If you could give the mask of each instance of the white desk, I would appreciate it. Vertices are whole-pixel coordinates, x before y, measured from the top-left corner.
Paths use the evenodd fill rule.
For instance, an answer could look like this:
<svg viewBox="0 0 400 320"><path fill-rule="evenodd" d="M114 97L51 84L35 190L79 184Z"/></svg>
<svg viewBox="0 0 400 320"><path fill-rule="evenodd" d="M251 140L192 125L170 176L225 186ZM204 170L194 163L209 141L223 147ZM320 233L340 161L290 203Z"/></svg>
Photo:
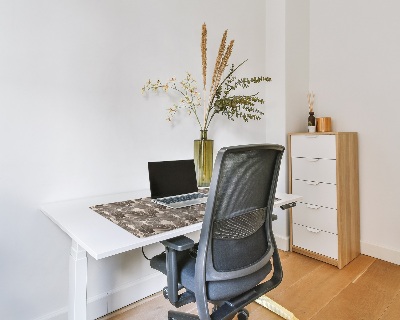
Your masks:
<svg viewBox="0 0 400 320"><path fill-rule="evenodd" d="M97 260L155 243L181 235L200 230L202 224L200 223L181 228L144 238L138 238L90 209L89 207L95 205L140 198L149 196L150 192L146 190L139 191L60 202L47 204L41 206L41 211L46 215L67 234L71 237L72 241L69 266L69 309L68 316L69 320L79 320L86 319L86 309L87 299L86 295L87 285L87 253ZM294 195L278 193L275 195L282 200L274 202L276 207L299 200L301 197Z"/></svg>

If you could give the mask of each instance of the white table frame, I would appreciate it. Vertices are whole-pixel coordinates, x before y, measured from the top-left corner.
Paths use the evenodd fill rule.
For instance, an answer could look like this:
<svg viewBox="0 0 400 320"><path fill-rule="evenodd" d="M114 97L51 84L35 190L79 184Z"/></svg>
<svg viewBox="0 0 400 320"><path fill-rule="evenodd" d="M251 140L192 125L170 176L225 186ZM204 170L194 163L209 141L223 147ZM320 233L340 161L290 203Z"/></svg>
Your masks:
<svg viewBox="0 0 400 320"><path fill-rule="evenodd" d="M86 319L87 309L87 253L97 260L142 247L168 239L200 230L202 225L201 223L194 224L186 227L176 229L152 236L144 238L138 238L90 209L89 207L95 205L140 198L149 196L149 190L143 190L139 191L95 197L54 203L46 204L41 207L41 211L47 216L67 234L72 240L69 264L69 299L68 320L79 320ZM295 195L280 193L275 194L280 200L275 202L275 208L285 204L298 201L301 197Z"/></svg>

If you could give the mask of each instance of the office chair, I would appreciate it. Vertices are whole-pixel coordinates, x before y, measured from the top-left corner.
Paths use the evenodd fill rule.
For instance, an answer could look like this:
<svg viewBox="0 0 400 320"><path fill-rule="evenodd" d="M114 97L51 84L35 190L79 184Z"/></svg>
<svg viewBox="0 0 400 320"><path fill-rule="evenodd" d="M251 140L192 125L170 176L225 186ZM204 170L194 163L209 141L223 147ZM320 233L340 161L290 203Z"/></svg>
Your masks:
<svg viewBox="0 0 400 320"><path fill-rule="evenodd" d="M162 292L172 305L178 308L190 302L196 302L198 315L174 311L168 311L168 320L220 320L232 319L237 315L239 320L248 319L249 313L244 307L277 286L281 281L283 276L282 269L272 229L272 213L281 160L284 150L284 146L267 144L230 147L219 150L215 163L199 243L195 245L192 239L182 236L162 242L166 248L165 252L152 258L150 262L151 267L167 275L167 285ZM271 272L273 276L267 281L262 282ZM214 305L211 314L208 306L209 302Z"/></svg>

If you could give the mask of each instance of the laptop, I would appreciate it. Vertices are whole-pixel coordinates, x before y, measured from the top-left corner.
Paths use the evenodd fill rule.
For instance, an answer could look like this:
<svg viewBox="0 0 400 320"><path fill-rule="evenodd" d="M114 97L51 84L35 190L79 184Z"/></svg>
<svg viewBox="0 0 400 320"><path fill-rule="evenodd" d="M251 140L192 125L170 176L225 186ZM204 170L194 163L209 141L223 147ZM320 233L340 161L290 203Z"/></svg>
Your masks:
<svg viewBox="0 0 400 320"><path fill-rule="evenodd" d="M159 162L148 162L148 167L151 195L152 201L158 204L171 208L181 208L207 202L207 195L198 191L194 161L195 160L192 159L188 160L163 161Z"/></svg>

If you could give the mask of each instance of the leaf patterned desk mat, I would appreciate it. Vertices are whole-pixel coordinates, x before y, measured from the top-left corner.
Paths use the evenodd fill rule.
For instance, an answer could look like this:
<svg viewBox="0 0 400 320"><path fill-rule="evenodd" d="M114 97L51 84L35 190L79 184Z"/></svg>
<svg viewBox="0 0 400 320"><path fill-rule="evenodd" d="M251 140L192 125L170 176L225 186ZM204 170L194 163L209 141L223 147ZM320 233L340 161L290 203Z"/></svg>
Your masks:
<svg viewBox="0 0 400 320"><path fill-rule="evenodd" d="M163 206L153 203L150 198L140 198L142 199L128 200L106 204L94 205L89 208L127 231L140 238L151 236L178 228L198 223L203 221L205 209L205 204L200 204L178 209L167 208Z"/></svg>

